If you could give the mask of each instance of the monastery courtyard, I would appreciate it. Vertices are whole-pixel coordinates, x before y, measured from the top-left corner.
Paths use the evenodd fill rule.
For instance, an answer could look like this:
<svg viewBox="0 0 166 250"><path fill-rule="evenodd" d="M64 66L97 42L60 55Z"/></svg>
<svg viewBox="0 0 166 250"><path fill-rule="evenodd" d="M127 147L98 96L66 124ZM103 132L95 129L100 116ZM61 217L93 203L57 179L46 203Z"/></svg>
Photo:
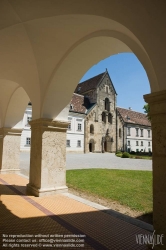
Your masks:
<svg viewBox="0 0 166 250"><path fill-rule="evenodd" d="M71 153L67 153L66 158L66 166L67 170L72 169L78 169L99 168L117 169L134 170L141 170L152 171L152 160L140 159L133 159L116 157L114 153L93 153L85 154ZM26 152L21 152L20 157L20 165L21 173L24 175L28 176L29 172L29 160L30 154Z"/></svg>

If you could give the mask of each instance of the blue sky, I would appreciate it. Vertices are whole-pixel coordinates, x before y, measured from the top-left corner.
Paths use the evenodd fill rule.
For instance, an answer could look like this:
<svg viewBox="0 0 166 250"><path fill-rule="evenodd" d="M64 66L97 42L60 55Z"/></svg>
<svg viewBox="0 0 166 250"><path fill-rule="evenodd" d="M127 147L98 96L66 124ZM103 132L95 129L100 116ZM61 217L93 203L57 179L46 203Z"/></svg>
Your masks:
<svg viewBox="0 0 166 250"><path fill-rule="evenodd" d="M81 82L86 80L94 76L103 72L107 69L108 71L117 93L117 106L127 108L131 107L133 110L144 113L143 107L145 103L144 98L143 100L143 95L151 92L150 87L149 81L146 73L141 63L133 53L123 53L111 56L101 61L88 70L80 81Z"/></svg>

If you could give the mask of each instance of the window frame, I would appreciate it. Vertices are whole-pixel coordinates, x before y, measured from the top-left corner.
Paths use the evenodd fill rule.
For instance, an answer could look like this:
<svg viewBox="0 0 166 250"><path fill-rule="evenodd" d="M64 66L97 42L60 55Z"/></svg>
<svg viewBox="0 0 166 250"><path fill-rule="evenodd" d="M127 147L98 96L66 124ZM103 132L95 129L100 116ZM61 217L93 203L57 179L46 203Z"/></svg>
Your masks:
<svg viewBox="0 0 166 250"><path fill-rule="evenodd" d="M70 147L70 140L68 138L66 141L66 147ZM68 142L69 142L69 143L68 144Z"/></svg>
<svg viewBox="0 0 166 250"><path fill-rule="evenodd" d="M78 123L77 126L77 131L82 131L82 123Z"/></svg>
<svg viewBox="0 0 166 250"><path fill-rule="evenodd" d="M122 136L122 131L120 127L119 129L119 138L123 137Z"/></svg>
<svg viewBox="0 0 166 250"><path fill-rule="evenodd" d="M77 140L77 147L81 147L81 140Z"/></svg>
<svg viewBox="0 0 166 250"><path fill-rule="evenodd" d="M90 134L94 135L94 125L92 124L90 124Z"/></svg>
<svg viewBox="0 0 166 250"><path fill-rule="evenodd" d="M28 124L30 120L31 122L32 118L31 116L27 116L27 122Z"/></svg>
<svg viewBox="0 0 166 250"><path fill-rule="evenodd" d="M108 123L111 124L112 124L112 114L110 112L108 115Z"/></svg>
<svg viewBox="0 0 166 250"><path fill-rule="evenodd" d="M68 126L68 130L71 130L71 121L67 121L69 122Z"/></svg>
<svg viewBox="0 0 166 250"><path fill-rule="evenodd" d="M31 137L26 137L26 146L30 146L31 144Z"/></svg>
<svg viewBox="0 0 166 250"><path fill-rule="evenodd" d="M127 127L127 136L131 136L131 127Z"/></svg>
<svg viewBox="0 0 166 250"><path fill-rule="evenodd" d="M109 92L109 87L107 85L106 87L106 91L107 95L109 93L108 90Z"/></svg>
<svg viewBox="0 0 166 250"><path fill-rule="evenodd" d="M150 132L152 131L148 130L148 138L152 137L151 136L151 133Z"/></svg>
<svg viewBox="0 0 166 250"><path fill-rule="evenodd" d="M136 128L136 137L139 137L139 128Z"/></svg>
<svg viewBox="0 0 166 250"><path fill-rule="evenodd" d="M102 115L102 122L105 123L106 123L106 114L103 110Z"/></svg>

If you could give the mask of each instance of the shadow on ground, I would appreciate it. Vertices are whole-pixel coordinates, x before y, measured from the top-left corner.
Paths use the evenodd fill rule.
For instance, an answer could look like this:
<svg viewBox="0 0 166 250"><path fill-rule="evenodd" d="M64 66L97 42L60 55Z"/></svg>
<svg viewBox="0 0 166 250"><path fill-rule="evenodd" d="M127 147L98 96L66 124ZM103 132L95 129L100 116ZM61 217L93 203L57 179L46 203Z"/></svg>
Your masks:
<svg viewBox="0 0 166 250"><path fill-rule="evenodd" d="M88 249L106 250L104 249L121 250L146 249L146 245L138 245L136 241L136 235L151 233L146 230L142 229L106 213L106 211L98 211L98 210L86 212L78 213L55 214L37 202L38 198L34 200L32 196L27 196L20 191L24 187L8 185L1 185L0 214L0 249L29 249L33 248L40 249L53 249L57 248L62 249L80 249L81 245L83 249ZM20 199L10 199L9 195L13 195L14 191L18 195L23 194L22 198L32 205L31 207L36 211L40 210L44 214L41 216L28 217L28 211L25 211L25 217L23 212L25 208L22 205ZM13 213L13 205L17 206L18 211L20 211L21 217ZM66 206L66 212L70 203L70 202L63 205ZM20 204L13 204L13 202L20 202ZM71 245L75 243L75 247Z"/></svg>
<svg viewBox="0 0 166 250"><path fill-rule="evenodd" d="M143 221L152 225L153 225L153 212L148 212L150 213L146 213L140 216L136 217L136 219Z"/></svg>

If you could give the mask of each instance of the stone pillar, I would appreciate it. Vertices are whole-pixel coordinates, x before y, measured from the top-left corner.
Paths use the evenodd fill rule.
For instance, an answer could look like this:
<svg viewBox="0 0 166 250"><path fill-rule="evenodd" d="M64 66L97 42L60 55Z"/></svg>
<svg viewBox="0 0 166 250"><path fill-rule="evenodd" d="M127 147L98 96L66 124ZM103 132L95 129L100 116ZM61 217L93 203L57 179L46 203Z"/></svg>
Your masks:
<svg viewBox="0 0 166 250"><path fill-rule="evenodd" d="M44 196L57 193L69 191L66 185L66 133L68 125L68 122L54 121L47 119L41 118L39 119L33 120L29 122L31 126L31 147L30 170L30 174L29 183L27 186L27 193L37 196Z"/></svg>
<svg viewBox="0 0 166 250"><path fill-rule="evenodd" d="M155 234L164 234L163 243L164 241L164 246L160 245L156 246L157 247L153 249L166 249L166 90L162 90L164 91L157 92L150 94L144 96L145 101L150 104L150 112L152 127L152 143L153 175L153 222Z"/></svg>
<svg viewBox="0 0 166 250"><path fill-rule="evenodd" d="M0 173L19 173L20 171L19 167L20 157L20 147L21 135L22 129L4 128L0 128Z"/></svg>

